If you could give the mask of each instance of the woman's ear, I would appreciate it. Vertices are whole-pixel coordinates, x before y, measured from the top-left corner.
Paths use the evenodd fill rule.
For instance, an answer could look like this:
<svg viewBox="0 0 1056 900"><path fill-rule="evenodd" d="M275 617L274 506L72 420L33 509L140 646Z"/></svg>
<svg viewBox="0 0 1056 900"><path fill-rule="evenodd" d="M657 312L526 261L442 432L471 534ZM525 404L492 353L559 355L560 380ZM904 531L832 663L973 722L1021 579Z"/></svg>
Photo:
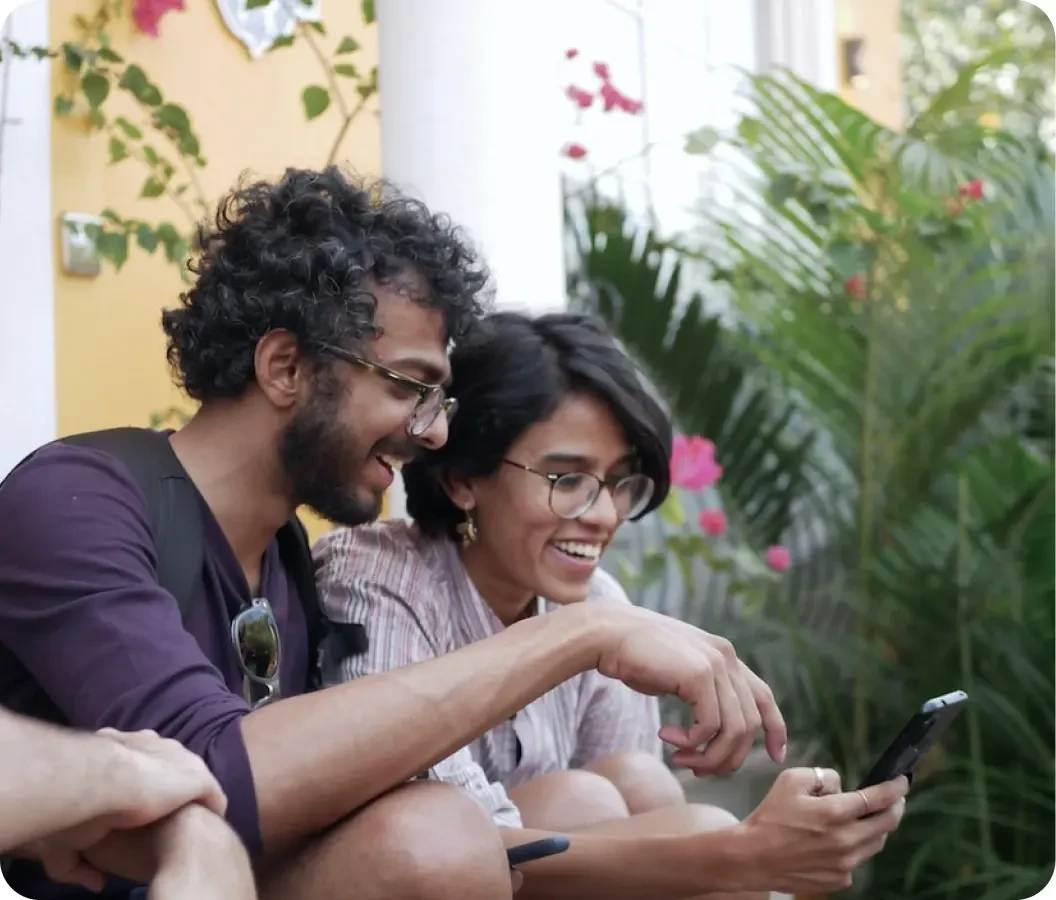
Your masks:
<svg viewBox="0 0 1056 900"><path fill-rule="evenodd" d="M475 497L469 480L446 477L441 480L441 485L453 504L461 510L469 510L474 508L476 504Z"/></svg>

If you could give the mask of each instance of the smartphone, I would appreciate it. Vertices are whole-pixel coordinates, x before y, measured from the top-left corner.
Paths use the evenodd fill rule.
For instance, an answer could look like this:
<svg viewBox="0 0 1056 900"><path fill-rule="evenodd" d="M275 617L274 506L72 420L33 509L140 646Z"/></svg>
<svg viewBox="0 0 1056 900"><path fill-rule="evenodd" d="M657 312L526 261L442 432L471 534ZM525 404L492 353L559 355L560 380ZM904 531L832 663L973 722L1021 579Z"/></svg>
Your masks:
<svg viewBox="0 0 1056 900"><path fill-rule="evenodd" d="M884 782L904 775L912 782L915 767L920 760L937 742L950 725L963 710L968 701L968 696L963 690L954 692L928 700L909 721L892 743L879 758L860 784L859 789Z"/></svg>
<svg viewBox="0 0 1056 900"><path fill-rule="evenodd" d="M546 838L509 848L507 852L508 861L511 868L536 860L561 853L567 850L570 842L567 837L554 836Z"/></svg>

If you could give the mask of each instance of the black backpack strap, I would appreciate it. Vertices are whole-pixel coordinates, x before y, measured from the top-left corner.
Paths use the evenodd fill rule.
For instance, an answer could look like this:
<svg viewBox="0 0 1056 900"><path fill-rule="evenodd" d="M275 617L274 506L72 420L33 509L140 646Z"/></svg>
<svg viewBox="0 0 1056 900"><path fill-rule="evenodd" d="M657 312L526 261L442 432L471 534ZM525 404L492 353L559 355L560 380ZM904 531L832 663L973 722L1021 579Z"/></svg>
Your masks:
<svg viewBox="0 0 1056 900"><path fill-rule="evenodd" d="M127 427L80 434L63 438L58 442L97 449L115 457L125 465L145 495L156 549L159 584L175 597L182 616L186 616L201 580L204 560L204 537L198 493L172 449L168 434L150 429Z"/></svg>

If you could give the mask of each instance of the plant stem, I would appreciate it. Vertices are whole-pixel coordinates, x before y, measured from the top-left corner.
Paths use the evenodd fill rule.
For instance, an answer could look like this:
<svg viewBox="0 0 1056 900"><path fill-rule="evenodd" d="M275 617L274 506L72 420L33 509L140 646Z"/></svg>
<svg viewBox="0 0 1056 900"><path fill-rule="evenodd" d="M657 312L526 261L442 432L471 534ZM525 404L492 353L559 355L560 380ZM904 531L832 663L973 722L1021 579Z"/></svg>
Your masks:
<svg viewBox="0 0 1056 900"><path fill-rule="evenodd" d="M957 520L958 535L957 554L958 637L960 653L961 679L965 689L971 696L973 679L972 631L970 627L967 592L971 577L970 552L970 542L967 532L970 498L969 484L965 474L959 473L958 480ZM978 716L973 706L969 705L967 715L969 750L972 762L973 779L978 807L979 837L985 866L989 866L993 858L993 852L985 769Z"/></svg>
<svg viewBox="0 0 1056 900"><path fill-rule="evenodd" d="M339 149L350 127L353 120L357 117L364 107L367 101L364 98L350 114L344 117L341 125L329 152L326 161L327 166L334 164Z"/></svg>

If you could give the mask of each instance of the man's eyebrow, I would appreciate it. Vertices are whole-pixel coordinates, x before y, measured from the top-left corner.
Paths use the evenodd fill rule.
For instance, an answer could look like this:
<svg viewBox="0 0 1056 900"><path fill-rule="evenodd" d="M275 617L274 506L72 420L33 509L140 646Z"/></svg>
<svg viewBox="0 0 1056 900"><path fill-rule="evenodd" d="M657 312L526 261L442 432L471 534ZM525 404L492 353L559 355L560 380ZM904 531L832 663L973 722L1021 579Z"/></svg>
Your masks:
<svg viewBox="0 0 1056 900"><path fill-rule="evenodd" d="M447 386L451 380L450 369L445 366L439 366L432 360L414 356L407 356L390 361L386 360L382 363L389 368L400 373L432 385L437 384Z"/></svg>

